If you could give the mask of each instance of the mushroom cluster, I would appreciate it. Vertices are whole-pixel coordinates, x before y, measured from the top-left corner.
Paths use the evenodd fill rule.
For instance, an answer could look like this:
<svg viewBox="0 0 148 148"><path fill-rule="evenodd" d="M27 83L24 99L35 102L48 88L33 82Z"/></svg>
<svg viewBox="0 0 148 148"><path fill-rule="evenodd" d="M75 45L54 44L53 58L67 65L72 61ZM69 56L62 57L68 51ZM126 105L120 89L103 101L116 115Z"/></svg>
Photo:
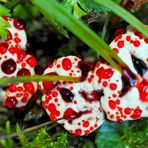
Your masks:
<svg viewBox="0 0 148 148"><path fill-rule="evenodd" d="M85 62L81 59L79 57L73 56L62 57L53 61L44 71L43 75L49 75L70 76L80 78L82 82L76 83L59 80L55 82L48 81L37 84L36 82L28 82L12 84L0 88L0 95L3 101L8 108L22 108L28 103L36 92L38 88L42 89L42 105L45 109L51 120L55 120L71 133L82 136L83 135L87 135L97 129L104 121L105 115L108 120L119 122L120 123L126 120L132 120L139 119L143 117L148 117L148 38L145 38L141 33L131 26L128 26L126 32L120 34L114 39L110 45L112 49L129 67L134 76L134 83L132 87L127 80L121 75L122 74L107 63L100 60L94 65ZM11 24L8 28L8 36L6 40L0 38L0 78L6 77L29 76L35 74L34 69L37 60L31 55L27 55L25 51L27 42L26 35L24 30L25 24L21 19L14 19L3 17Z"/></svg>

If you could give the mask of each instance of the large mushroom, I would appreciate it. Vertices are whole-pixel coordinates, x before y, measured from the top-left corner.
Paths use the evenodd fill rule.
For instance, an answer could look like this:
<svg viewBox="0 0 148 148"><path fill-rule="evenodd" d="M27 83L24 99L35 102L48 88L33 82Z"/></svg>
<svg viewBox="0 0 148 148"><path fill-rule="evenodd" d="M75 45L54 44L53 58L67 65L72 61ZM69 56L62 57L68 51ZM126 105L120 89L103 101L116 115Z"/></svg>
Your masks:
<svg viewBox="0 0 148 148"><path fill-rule="evenodd" d="M63 125L65 129L66 129L71 133L78 135L87 135L96 129L103 123L104 119L103 111L100 105L100 95L103 95L101 91L96 91L93 87L88 81L87 79L83 80L85 76L90 75L90 77L92 77L91 72L88 72L92 69L90 65L84 62L79 58L74 56L69 56L67 57L63 57L56 60L46 69L44 74L53 74L55 73L59 75L82 77L83 81L79 83L66 83L62 81L55 83L57 84L50 82L42 82L45 90L44 94L42 97L42 104L46 111L49 115L51 120L58 120L57 122Z"/></svg>
<svg viewBox="0 0 148 148"><path fill-rule="evenodd" d="M128 26L126 33L122 34L119 34L113 41L110 45L111 47L128 66L135 76L135 81L134 86L130 86L129 82L125 80L120 73L109 65L98 62L95 67L94 72L94 80L93 78L92 83L96 89L101 87L104 91L104 96L101 97L101 104L103 109L106 113L107 118L110 120L120 122L127 120L131 120L138 119L144 117L148 117L148 38L146 38L138 31L130 26Z"/></svg>

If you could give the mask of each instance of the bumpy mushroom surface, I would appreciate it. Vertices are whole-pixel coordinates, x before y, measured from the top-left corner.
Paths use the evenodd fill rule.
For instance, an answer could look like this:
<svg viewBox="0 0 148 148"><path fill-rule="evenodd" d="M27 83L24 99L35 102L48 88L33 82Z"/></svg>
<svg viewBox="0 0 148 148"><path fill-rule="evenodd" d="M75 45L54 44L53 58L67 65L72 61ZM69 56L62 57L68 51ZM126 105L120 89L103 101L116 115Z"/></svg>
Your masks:
<svg viewBox="0 0 148 148"><path fill-rule="evenodd" d="M27 39L25 30L24 30L26 25L25 22L21 19L17 18L13 19L12 18L4 17L4 18L10 25L11 26L7 27L8 32L7 39L5 40L1 38L0 41L0 42L4 42L4 41L8 43L10 47L11 46L15 46L13 47L17 46L24 50L26 50Z"/></svg>
<svg viewBox="0 0 148 148"><path fill-rule="evenodd" d="M110 45L111 47L128 66L135 75L135 83L133 87L130 86L128 81L125 80L118 71L114 69L110 66L106 64L103 64L98 62L95 67L94 72L94 78L92 82L95 88L100 87L104 90L104 96L101 97L101 104L103 109L106 113L108 119L114 121L121 122L125 120L131 120L138 119L144 117L148 117L148 38L146 38L138 31L130 26L127 29L126 33L118 35L113 41Z"/></svg>
<svg viewBox="0 0 148 148"><path fill-rule="evenodd" d="M79 83L66 83L61 81L56 84L51 82L46 83L47 85L44 84L44 89L47 89L44 94L42 98L42 104L46 111L49 115L51 120L55 120L60 119L62 120L56 121L59 123L63 125L65 129L66 129L71 133L78 135L87 135L96 129L103 123L104 119L104 117L102 109L100 105L100 93L102 96L102 91L98 91L94 89L92 85L89 83L87 79L85 79L85 80ZM69 56L67 57L63 57L54 61L52 65L47 68L44 73L45 74L53 74L55 73L59 75L72 76L79 77L83 77L87 75L91 75L89 64L83 62L80 58L73 56ZM81 69L83 66L83 70Z"/></svg>
<svg viewBox="0 0 148 148"><path fill-rule="evenodd" d="M1 42L0 45L0 78L6 77L10 77L25 76L34 75L34 68L36 64L36 59L32 56L30 55L26 55L25 51L20 49L18 46L13 47L6 42ZM27 83L22 83L10 84L8 88L4 91L1 91L1 95L3 96L2 100L6 105L9 108L15 108L13 107L19 108L24 106L27 104L29 100L36 91L37 89L37 83L35 82L25 82Z"/></svg>

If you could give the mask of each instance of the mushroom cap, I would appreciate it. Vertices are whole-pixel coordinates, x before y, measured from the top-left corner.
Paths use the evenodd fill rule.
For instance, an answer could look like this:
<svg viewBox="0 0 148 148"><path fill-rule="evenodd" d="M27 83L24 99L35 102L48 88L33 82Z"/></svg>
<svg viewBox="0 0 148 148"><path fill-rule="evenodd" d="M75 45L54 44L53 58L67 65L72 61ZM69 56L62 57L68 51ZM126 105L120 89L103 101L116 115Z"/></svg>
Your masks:
<svg viewBox="0 0 148 148"><path fill-rule="evenodd" d="M27 38L26 33L24 29L25 29L25 24L23 20L18 18L12 19L13 18L4 17L4 19L11 25L5 29L9 30L8 31L7 39L6 40L2 39L0 39L0 42L4 42L4 41L9 43L10 47L11 45L14 46L19 46L21 49L26 50Z"/></svg>
<svg viewBox="0 0 148 148"><path fill-rule="evenodd" d="M57 122L64 126L64 128L70 132L71 133L82 136L87 135L92 132L100 126L104 121L104 115L102 109L100 105L100 99L98 93L101 93L97 91L96 91L90 83L89 84L87 79L79 83L66 83L61 81L53 88L47 92L46 91L42 97L42 104L46 111L49 115L51 120L58 120ZM56 60L60 68L59 70L56 66L53 66L51 69L47 68L44 73L52 73L56 72L59 75L63 74L64 75L70 75L71 71L70 69L69 72L64 69L62 64L64 60L68 58L72 63L71 68L72 66L72 73L71 75L75 76L80 77L82 76L82 72L79 66L79 61L81 61L82 60L74 56L67 56L69 57L64 57ZM76 61L73 59L77 58L78 60ZM89 72L88 75L91 75L91 72Z"/></svg>
<svg viewBox="0 0 148 148"><path fill-rule="evenodd" d="M144 117L148 117L148 92L147 94L148 86L148 45L147 38L146 38L139 32L135 29L130 26L127 29L126 33L122 34L119 34L113 41L110 45L112 49L116 52L123 61L128 65L132 72L136 75L137 79L133 87L129 86L129 85L128 81L125 81L119 72L110 66L106 64L103 64L99 62L96 65L94 71L94 77L92 81L93 86L96 88L100 88L101 87L104 91L104 96L101 97L101 103L102 107L106 114L108 119L114 121L121 122L127 120L133 120L138 119Z"/></svg>

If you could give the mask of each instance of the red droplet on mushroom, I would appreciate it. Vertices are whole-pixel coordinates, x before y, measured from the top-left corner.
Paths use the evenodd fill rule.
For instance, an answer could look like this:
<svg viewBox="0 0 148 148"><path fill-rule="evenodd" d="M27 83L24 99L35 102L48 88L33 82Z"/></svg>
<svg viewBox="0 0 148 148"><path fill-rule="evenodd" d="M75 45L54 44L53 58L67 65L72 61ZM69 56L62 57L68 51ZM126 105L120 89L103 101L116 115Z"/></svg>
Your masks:
<svg viewBox="0 0 148 148"><path fill-rule="evenodd" d="M72 63L70 59L68 58L64 58L62 61L62 66L64 70L70 70L72 66Z"/></svg>
<svg viewBox="0 0 148 148"><path fill-rule="evenodd" d="M116 107L116 105L115 101L111 100L109 100L108 104L109 102L109 106L113 111Z"/></svg>
<svg viewBox="0 0 148 148"><path fill-rule="evenodd" d="M25 82L23 85L26 91L27 91L32 94L33 94L35 90L34 87L33 83L31 82Z"/></svg>
<svg viewBox="0 0 148 148"><path fill-rule="evenodd" d="M124 46L124 41L122 40L118 42L117 45L119 48L123 48Z"/></svg>
<svg viewBox="0 0 148 148"><path fill-rule="evenodd" d="M148 81L145 79L143 79L141 83L137 85L138 91L139 89L140 97L141 101L146 102L148 102Z"/></svg>
<svg viewBox="0 0 148 148"><path fill-rule="evenodd" d="M17 73L17 76L27 76L31 75L30 71L28 69L24 68L20 69Z"/></svg>
<svg viewBox="0 0 148 148"><path fill-rule="evenodd" d="M12 40L12 35L10 31L8 30L7 38L6 41Z"/></svg>
<svg viewBox="0 0 148 148"><path fill-rule="evenodd" d="M7 43L3 42L5 43L0 43L0 53L3 54L6 52L9 46L8 43Z"/></svg>
<svg viewBox="0 0 148 148"><path fill-rule="evenodd" d="M10 84L9 87L9 91L11 92L15 92L16 90L16 85L14 84Z"/></svg>
<svg viewBox="0 0 148 148"><path fill-rule="evenodd" d="M53 81L43 81L42 83L45 90L45 93L49 93L47 92L49 91L56 87L58 83L59 82ZM56 75L58 74L54 72L53 72L45 74L49 76Z"/></svg>
<svg viewBox="0 0 148 148"><path fill-rule="evenodd" d="M110 89L113 90L114 90L118 87L117 86L115 83L111 83L110 85Z"/></svg>
<svg viewBox="0 0 148 148"><path fill-rule="evenodd" d="M19 30L24 30L26 25L26 24L23 20L19 18L15 18L13 23L16 29L17 28Z"/></svg>
<svg viewBox="0 0 148 148"><path fill-rule="evenodd" d="M11 108L17 107L16 106L18 102L16 98L14 97L8 97L5 102L6 106L6 107Z"/></svg>
<svg viewBox="0 0 148 148"><path fill-rule="evenodd" d="M30 56L26 61L31 67L35 67L36 63L37 63L36 59L32 56Z"/></svg>
<svg viewBox="0 0 148 148"><path fill-rule="evenodd" d="M26 56L26 52L22 50L18 50L17 53L17 57L19 61L22 61Z"/></svg>
<svg viewBox="0 0 148 148"><path fill-rule="evenodd" d="M111 78L113 74L113 70L110 68L104 69L106 68L102 67L98 69L97 68L96 74L99 78L99 82L101 82L101 79L107 79Z"/></svg>
<svg viewBox="0 0 148 148"><path fill-rule="evenodd" d="M4 61L1 66L2 71L7 74L13 74L11 73L15 72L16 68L16 63L13 59L9 59L5 61Z"/></svg>
<svg viewBox="0 0 148 148"><path fill-rule="evenodd" d="M130 117L134 119L140 118L141 116L142 110L138 108L134 110L134 112Z"/></svg>
<svg viewBox="0 0 148 148"><path fill-rule="evenodd" d="M124 111L124 113L128 115L131 114L131 110L132 112L131 108L125 108Z"/></svg>
<svg viewBox="0 0 148 148"><path fill-rule="evenodd" d="M76 129L75 132L75 134L79 136L80 134L81 136L82 130L80 129Z"/></svg>

